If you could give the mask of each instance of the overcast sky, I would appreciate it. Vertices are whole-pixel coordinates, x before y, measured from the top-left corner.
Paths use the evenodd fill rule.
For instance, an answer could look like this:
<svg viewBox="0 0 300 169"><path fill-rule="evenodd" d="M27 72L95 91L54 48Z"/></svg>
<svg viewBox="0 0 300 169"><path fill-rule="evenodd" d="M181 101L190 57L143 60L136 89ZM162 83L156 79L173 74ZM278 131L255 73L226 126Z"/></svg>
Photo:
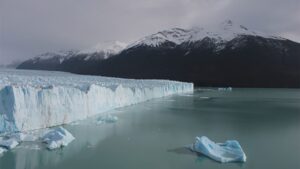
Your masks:
<svg viewBox="0 0 300 169"><path fill-rule="evenodd" d="M66 49L83 49L103 41L110 41L117 40L129 43L146 35L154 33L160 30L175 27L190 28L188 27L207 25L219 23L227 19L231 19L236 23L244 25L251 29L285 37L300 42L300 0L0 0L0 65L8 63L15 60L24 60L42 52Z"/></svg>

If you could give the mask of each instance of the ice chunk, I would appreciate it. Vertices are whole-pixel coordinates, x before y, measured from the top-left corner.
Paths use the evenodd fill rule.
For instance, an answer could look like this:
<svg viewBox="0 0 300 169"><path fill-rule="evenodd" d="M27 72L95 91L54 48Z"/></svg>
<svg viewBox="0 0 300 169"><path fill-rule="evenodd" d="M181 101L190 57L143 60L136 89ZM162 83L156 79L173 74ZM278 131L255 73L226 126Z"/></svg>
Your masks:
<svg viewBox="0 0 300 169"><path fill-rule="evenodd" d="M12 149L16 147L19 143L15 138L11 138L7 139L4 139L0 140L0 147L3 147L7 149Z"/></svg>
<svg viewBox="0 0 300 169"><path fill-rule="evenodd" d="M27 145L21 145L16 148L23 149L37 150L40 150L41 149L39 145L37 144L31 144Z"/></svg>
<svg viewBox="0 0 300 169"><path fill-rule="evenodd" d="M36 134L29 132L18 132L14 133L9 133L4 136L7 138L14 139L18 142L32 142L37 140L39 138L36 135Z"/></svg>
<svg viewBox="0 0 300 169"><path fill-rule="evenodd" d="M0 147L0 155L7 151L7 149Z"/></svg>
<svg viewBox="0 0 300 169"><path fill-rule="evenodd" d="M113 123L117 122L118 118L117 116L113 116L113 115L108 114L106 115L100 116L97 120L97 124L108 123Z"/></svg>
<svg viewBox="0 0 300 169"><path fill-rule="evenodd" d="M38 138L35 134L26 134L22 141L27 142L33 142L39 139Z"/></svg>
<svg viewBox="0 0 300 169"><path fill-rule="evenodd" d="M47 148L51 150L59 148L66 146L75 139L72 134L67 131L67 130L62 127L57 127L59 128L51 129L43 136L42 137L42 141L46 143L47 144Z"/></svg>
<svg viewBox="0 0 300 169"><path fill-rule="evenodd" d="M146 101L154 98L158 98L171 95L189 92L193 92L193 84L164 80L140 80L112 78L97 76L86 76L60 72L38 71L12 70L0 70L0 133L26 131L56 126L69 123L76 121L85 119L110 110Z"/></svg>
<svg viewBox="0 0 300 169"><path fill-rule="evenodd" d="M202 154L206 156L211 157L210 158L222 163L231 162L246 162L246 156L240 145L238 141L234 140L229 140L224 143L216 143L204 136L200 137L196 137L196 141L190 148L191 150Z"/></svg>
<svg viewBox="0 0 300 169"><path fill-rule="evenodd" d="M232 91L232 87L228 87L226 88L218 88L218 91Z"/></svg>
<svg viewBox="0 0 300 169"><path fill-rule="evenodd" d="M205 96L201 96L203 97L200 97L200 99L210 99L210 97Z"/></svg>

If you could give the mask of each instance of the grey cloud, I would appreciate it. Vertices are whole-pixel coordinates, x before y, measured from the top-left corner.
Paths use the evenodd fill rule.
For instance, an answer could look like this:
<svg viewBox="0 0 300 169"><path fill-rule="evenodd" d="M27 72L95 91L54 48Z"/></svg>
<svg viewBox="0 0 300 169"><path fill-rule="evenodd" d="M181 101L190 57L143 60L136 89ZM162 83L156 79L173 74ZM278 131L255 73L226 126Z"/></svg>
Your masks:
<svg viewBox="0 0 300 169"><path fill-rule="evenodd" d="M266 32L271 34L283 36L300 42L300 0L187 0L78 0L0 0L0 64L31 57L41 52L74 48L78 49L88 47L102 41L113 40L118 40L127 42L131 42L138 39L143 36L164 29L175 27L181 27L186 28L194 26L210 25L221 22L227 19L231 19L252 29Z"/></svg>

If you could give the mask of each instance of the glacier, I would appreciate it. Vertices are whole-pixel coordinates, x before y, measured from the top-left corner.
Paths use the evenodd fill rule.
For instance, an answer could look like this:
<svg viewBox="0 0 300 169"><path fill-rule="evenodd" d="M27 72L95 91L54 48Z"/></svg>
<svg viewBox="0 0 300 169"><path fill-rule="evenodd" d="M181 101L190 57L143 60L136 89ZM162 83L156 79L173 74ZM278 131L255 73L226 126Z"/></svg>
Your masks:
<svg viewBox="0 0 300 169"><path fill-rule="evenodd" d="M193 91L193 84L166 80L140 80L113 78L108 77L76 75L70 73L43 71L20 70L0 69L0 133L5 133L25 131L51 127L69 123L87 118L113 109L146 101L151 99L156 98Z"/></svg>
<svg viewBox="0 0 300 169"><path fill-rule="evenodd" d="M215 143L205 136L201 136L203 137L196 137L196 139L195 143L188 147L189 148L193 151L204 155L211 158L212 159L222 163L233 162L246 162L246 156L243 150L238 141L234 140L228 140L224 143Z"/></svg>

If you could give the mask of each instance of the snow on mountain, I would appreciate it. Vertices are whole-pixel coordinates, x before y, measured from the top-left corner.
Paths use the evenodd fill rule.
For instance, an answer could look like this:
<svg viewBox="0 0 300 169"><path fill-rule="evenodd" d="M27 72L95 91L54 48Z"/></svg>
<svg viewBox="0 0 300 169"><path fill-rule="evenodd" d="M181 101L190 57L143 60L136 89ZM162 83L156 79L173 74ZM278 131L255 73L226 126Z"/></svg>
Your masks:
<svg viewBox="0 0 300 169"><path fill-rule="evenodd" d="M61 50L63 51L53 52L48 52L41 54L37 56L32 59L33 63L36 63L41 60L47 60L55 58L59 60L59 61L61 64L64 60L69 58L77 54L78 52L77 50L73 50L65 51Z"/></svg>
<svg viewBox="0 0 300 169"><path fill-rule="evenodd" d="M157 47L166 42L171 42L177 45L181 44L185 42L193 42L200 41L206 37L214 39L215 43L221 43L229 41L241 35L246 35L259 36L268 38L279 39L283 39L279 37L270 36L260 32L254 31L249 30L249 29L242 25L235 24L230 20L228 20L214 27L207 28L201 27L195 27L191 29L171 28L173 29L161 31L157 33L145 37L139 40L128 46L128 48L139 46L148 46Z"/></svg>
<svg viewBox="0 0 300 169"><path fill-rule="evenodd" d="M257 31L251 31L245 26L233 23L230 19L213 27L196 27L189 29L173 28L168 30L164 30L148 36L144 37L137 41L129 45L118 41L110 41L102 42L90 48L79 51L75 50L54 52L50 52L42 54L38 56L33 59L33 63L37 63L38 61L43 60L56 59L60 64L66 60L75 57L79 56L83 57L83 61L94 60L103 60L118 54L125 49L141 46L147 46L158 47L162 44L167 43L174 43L175 45L179 45L183 43L191 43L203 40L204 38L208 38L212 39L215 44L217 44L217 51L223 48L225 43L241 35L247 35L258 36L266 38L277 39L284 39L280 37L271 36Z"/></svg>
<svg viewBox="0 0 300 169"><path fill-rule="evenodd" d="M84 59L85 61L92 60L96 60L105 59L109 58L109 57L117 54L126 48L127 44L117 41L113 41L115 42L103 42L96 45L95 46L88 49L78 51L78 50L61 51L55 52L49 52L39 55L32 59L33 63L36 63L42 60L47 60L56 59L59 63L60 64L66 60L75 57L79 56L86 55Z"/></svg>
<svg viewBox="0 0 300 169"><path fill-rule="evenodd" d="M89 55L85 58L85 60L89 60L91 58L92 54L98 53L103 55L103 59L107 59L109 57L113 55L115 55L122 51L122 50L126 48L127 44L117 41L113 41L115 42L104 42L100 43L93 47L85 50L80 51L78 54L85 54Z"/></svg>
<svg viewBox="0 0 300 169"><path fill-rule="evenodd" d="M193 84L173 81L161 80L137 80L112 78L97 76L91 76L77 75L69 73L58 72L38 71L14 70L5 69L0 71L0 133L7 132L24 131L50 127L73 122L79 120L113 109L138 103L152 99L179 93L189 92L193 91Z"/></svg>

